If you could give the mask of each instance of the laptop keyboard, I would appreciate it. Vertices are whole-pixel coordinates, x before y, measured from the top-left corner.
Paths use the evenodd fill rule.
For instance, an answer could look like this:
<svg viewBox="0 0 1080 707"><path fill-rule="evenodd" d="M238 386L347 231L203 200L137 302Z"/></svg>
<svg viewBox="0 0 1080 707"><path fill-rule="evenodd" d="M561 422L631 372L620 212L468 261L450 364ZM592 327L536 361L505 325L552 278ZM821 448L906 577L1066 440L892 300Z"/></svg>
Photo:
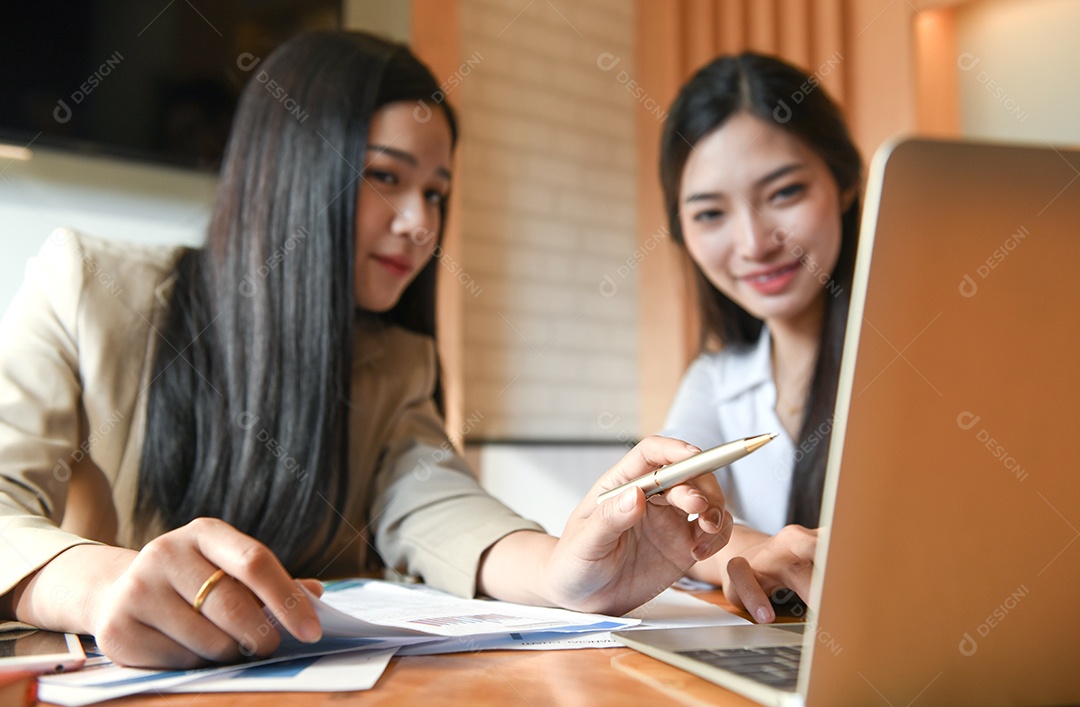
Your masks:
<svg viewBox="0 0 1080 707"><path fill-rule="evenodd" d="M680 655L699 661L720 669L737 674L776 688L794 691L797 684L798 669L801 653L801 645L783 646L749 647L712 650L680 651Z"/></svg>

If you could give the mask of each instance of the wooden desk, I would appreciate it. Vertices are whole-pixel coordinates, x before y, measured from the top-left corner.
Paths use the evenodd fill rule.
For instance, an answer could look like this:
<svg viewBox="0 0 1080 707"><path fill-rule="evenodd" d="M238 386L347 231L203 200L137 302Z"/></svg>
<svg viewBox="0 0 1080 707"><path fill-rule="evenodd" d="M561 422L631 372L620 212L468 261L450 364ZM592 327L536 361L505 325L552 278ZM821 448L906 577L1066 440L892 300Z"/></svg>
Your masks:
<svg viewBox="0 0 1080 707"><path fill-rule="evenodd" d="M549 651L501 651L394 658L373 690L347 693L218 693L131 697L107 703L119 707L260 707L333 705L333 707L413 704L434 707L440 705L521 705L525 706L558 705L589 707L596 705L716 705L750 707L756 704L692 675L626 648ZM733 610L719 591L696 593L699 597Z"/></svg>

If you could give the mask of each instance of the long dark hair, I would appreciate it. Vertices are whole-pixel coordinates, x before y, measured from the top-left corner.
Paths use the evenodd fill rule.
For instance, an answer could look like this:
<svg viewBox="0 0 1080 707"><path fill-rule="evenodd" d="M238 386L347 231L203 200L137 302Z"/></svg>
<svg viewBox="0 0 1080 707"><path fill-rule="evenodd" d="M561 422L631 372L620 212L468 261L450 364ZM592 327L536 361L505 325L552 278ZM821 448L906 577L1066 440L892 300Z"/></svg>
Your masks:
<svg viewBox="0 0 1080 707"><path fill-rule="evenodd" d="M175 285L158 327L162 335L153 354L138 500L140 526L144 531L157 513L169 530L202 516L218 517L267 544L293 573L318 569L311 564L335 537L348 485L348 425L350 397L356 311L353 276L357 198L372 116L380 106L399 101L417 101L415 115L424 120L441 107L456 138L453 117L430 71L403 46L360 33L316 32L293 38L252 69L234 118L205 247L185 251L174 268ZM435 337L434 287L437 264L433 258L384 320Z"/></svg>
<svg viewBox="0 0 1080 707"><path fill-rule="evenodd" d="M683 171L693 146L739 111L747 113L791 133L814 151L827 165L842 195L861 186L862 161L839 110L814 77L774 57L745 52L737 56L722 56L700 69L680 91L665 122L661 146L660 171L671 236L681 246L686 248L680 221L679 195ZM818 526L829 439L858 238L861 202L855 197L841 216L841 247L828 289L836 295L827 299L820 337L819 350L797 445L788 521L811 527ZM702 326L702 346L713 337L724 346L748 346L757 341L764 324L717 289L695 263L695 275Z"/></svg>

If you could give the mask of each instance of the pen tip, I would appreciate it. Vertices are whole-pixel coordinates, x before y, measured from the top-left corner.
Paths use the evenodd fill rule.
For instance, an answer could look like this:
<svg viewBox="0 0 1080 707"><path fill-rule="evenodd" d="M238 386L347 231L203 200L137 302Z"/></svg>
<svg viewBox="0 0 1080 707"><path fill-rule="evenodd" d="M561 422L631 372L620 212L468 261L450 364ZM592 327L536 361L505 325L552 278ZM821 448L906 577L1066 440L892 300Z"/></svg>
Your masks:
<svg viewBox="0 0 1080 707"><path fill-rule="evenodd" d="M769 438L771 439L775 439L778 435L778 433L776 432L773 432L769 433Z"/></svg>
<svg viewBox="0 0 1080 707"><path fill-rule="evenodd" d="M747 453L755 451L778 436L777 432L771 432L773 433L762 434L745 440L745 448Z"/></svg>

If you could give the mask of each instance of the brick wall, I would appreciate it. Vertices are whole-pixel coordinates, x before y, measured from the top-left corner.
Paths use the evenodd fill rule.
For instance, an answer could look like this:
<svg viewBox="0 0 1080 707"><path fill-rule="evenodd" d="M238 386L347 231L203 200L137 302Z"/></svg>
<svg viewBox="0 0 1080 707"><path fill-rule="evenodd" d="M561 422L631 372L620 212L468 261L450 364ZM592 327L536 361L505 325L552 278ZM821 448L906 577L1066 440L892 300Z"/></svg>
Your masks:
<svg viewBox="0 0 1080 707"><path fill-rule="evenodd" d="M615 71L601 69L617 56L621 66L633 66L633 4L620 0L460 0L462 68L452 89L462 120L462 140L457 163L462 240L460 281L467 290L464 300L464 411L478 419L468 434L473 439L512 439L613 440L638 435L638 285L636 275L626 264L635 251L635 100Z"/></svg>

